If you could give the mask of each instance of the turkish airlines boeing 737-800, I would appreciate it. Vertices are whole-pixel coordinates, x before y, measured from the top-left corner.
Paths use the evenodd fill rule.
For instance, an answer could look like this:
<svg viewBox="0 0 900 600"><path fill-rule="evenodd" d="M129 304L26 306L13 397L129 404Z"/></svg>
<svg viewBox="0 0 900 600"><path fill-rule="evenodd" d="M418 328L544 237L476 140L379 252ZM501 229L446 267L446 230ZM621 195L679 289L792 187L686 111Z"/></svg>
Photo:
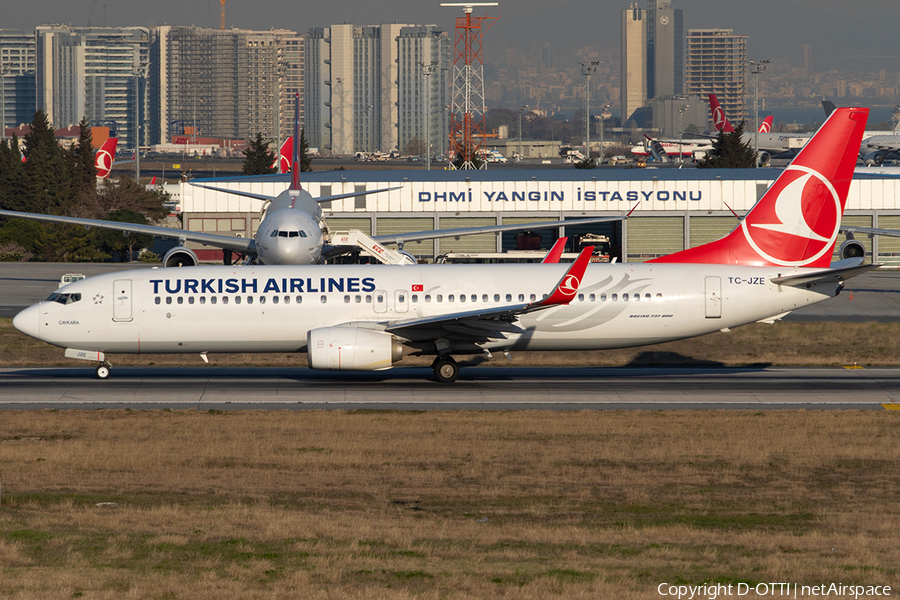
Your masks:
<svg viewBox="0 0 900 600"><path fill-rule="evenodd" d="M307 352L310 368L337 370L387 370L405 354L436 355L433 369L438 381L454 381L460 372L453 355L515 350L583 350L637 346L697 336L757 321L772 321L793 310L831 298L840 292L844 280L873 267L856 260L830 264L868 110L838 108L732 233L717 241L640 264L589 264L589 249L572 264L358 266L216 266L109 273L70 284L14 317L14 326L24 333L66 349L66 356L100 362L97 372L101 378L110 375L105 353L193 353L240 352Z"/></svg>

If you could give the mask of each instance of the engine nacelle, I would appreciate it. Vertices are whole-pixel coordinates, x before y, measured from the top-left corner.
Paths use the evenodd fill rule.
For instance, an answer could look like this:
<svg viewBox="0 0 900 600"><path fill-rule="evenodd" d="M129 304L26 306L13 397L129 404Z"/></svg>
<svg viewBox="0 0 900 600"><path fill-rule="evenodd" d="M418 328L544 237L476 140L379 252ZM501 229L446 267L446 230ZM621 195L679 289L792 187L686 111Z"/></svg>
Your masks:
<svg viewBox="0 0 900 600"><path fill-rule="evenodd" d="M863 159L866 165L871 166L873 165L878 166L882 165L888 152L881 150L873 152L865 154Z"/></svg>
<svg viewBox="0 0 900 600"><path fill-rule="evenodd" d="M164 267L172 267L195 266L199 265L199 260L196 254L191 250L183 246L176 246L169 250L165 255L162 262Z"/></svg>
<svg viewBox="0 0 900 600"><path fill-rule="evenodd" d="M763 151L758 152L758 165L768 165L771 160L771 156L769 152Z"/></svg>
<svg viewBox="0 0 900 600"><path fill-rule="evenodd" d="M373 371L389 369L402 358L402 344L389 333L349 326L337 326L310 330L307 337L308 366L313 369L349 371Z"/></svg>
<svg viewBox="0 0 900 600"><path fill-rule="evenodd" d="M864 258L866 254L866 250L863 244L857 240L853 239L849 239L842 243L839 249L839 255L841 259L856 258Z"/></svg>

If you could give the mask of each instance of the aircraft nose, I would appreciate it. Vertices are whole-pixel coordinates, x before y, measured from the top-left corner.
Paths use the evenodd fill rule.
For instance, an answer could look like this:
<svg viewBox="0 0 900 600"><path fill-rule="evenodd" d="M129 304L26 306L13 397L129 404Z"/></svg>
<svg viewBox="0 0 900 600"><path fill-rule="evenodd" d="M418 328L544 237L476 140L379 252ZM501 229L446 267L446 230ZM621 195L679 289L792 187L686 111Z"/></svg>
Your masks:
<svg viewBox="0 0 900 600"><path fill-rule="evenodd" d="M13 326L21 332L32 337L39 339L39 322L40 315L38 307L35 305L25 309L17 314L13 319Z"/></svg>

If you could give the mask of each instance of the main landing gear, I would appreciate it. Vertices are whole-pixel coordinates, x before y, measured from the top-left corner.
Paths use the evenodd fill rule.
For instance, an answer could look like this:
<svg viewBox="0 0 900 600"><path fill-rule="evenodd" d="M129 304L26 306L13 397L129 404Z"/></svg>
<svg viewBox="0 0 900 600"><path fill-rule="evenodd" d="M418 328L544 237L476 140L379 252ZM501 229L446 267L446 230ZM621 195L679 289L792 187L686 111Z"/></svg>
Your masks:
<svg viewBox="0 0 900 600"><path fill-rule="evenodd" d="M433 362L432 367L435 378L442 383L451 383L456 381L459 376L460 368L454 359L449 356L440 356Z"/></svg>

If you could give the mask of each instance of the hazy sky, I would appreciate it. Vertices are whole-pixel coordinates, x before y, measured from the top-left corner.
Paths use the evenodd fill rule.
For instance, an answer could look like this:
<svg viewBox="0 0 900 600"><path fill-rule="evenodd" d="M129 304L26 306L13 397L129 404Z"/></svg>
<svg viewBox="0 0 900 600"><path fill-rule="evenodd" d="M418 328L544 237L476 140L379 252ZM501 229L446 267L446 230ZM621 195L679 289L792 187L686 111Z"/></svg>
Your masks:
<svg viewBox="0 0 900 600"><path fill-rule="evenodd" d="M895 31L900 21L900 3L896 0L701 0L672 0L673 7L684 9L685 28L727 28L749 36L749 58L786 60L799 65L804 43L813 45L814 71L835 68L869 70L900 67ZM475 15L502 15L485 37L485 61L500 60L507 48L527 48L550 43L556 56L563 60L576 48L592 46L618 54L620 42L620 12L631 0L508 0L497 9L476 9ZM313 27L345 22L364 25L394 22L438 25L451 32L462 9L440 7L440 0L319 0L305 3L290 0L226 0L226 26L250 29L288 28L302 33ZM5 9L0 18L0 27L29 30L40 24L57 23L86 26L90 15L93 25L119 26L188 25L219 27L219 0L32 0L15 10ZM646 0L639 0L639 5L646 7Z"/></svg>

